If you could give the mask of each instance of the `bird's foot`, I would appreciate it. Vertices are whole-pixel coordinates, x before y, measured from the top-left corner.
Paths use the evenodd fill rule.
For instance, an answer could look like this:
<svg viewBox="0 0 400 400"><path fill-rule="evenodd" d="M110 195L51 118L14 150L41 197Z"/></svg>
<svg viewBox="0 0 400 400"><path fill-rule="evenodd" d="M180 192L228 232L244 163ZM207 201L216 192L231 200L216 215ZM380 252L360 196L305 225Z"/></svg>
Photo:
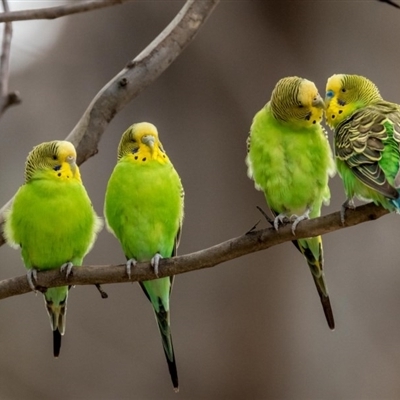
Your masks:
<svg viewBox="0 0 400 400"><path fill-rule="evenodd" d="M354 202L353 198L349 198L341 205L340 216L342 225L346 224L345 223L345 214L347 209L351 209L353 210L356 208Z"/></svg>
<svg viewBox="0 0 400 400"><path fill-rule="evenodd" d="M60 268L61 273L64 273L67 280L72 271L73 265L73 263L71 262L66 262L68 263L64 263Z"/></svg>
<svg viewBox="0 0 400 400"><path fill-rule="evenodd" d="M137 262L137 260L133 258L132 258L128 260L126 264L126 271L130 281L131 278L131 275L132 267L134 268L136 266Z"/></svg>
<svg viewBox="0 0 400 400"><path fill-rule="evenodd" d="M158 253L156 253L153 258L152 258L150 262L156 276L158 277L159 267L159 261L164 258Z"/></svg>
<svg viewBox="0 0 400 400"><path fill-rule="evenodd" d="M283 224L289 222L289 219L285 213L280 213L280 214L276 216L274 220L273 225L276 231L277 230L279 229L279 224Z"/></svg>
<svg viewBox="0 0 400 400"><path fill-rule="evenodd" d="M37 280L37 269L33 269L35 268L28 270L27 275L27 280L30 288L36 293L37 289L38 289L36 284Z"/></svg>
<svg viewBox="0 0 400 400"><path fill-rule="evenodd" d="M292 234L295 235L295 233L297 226L301 221L309 219L309 217L310 209L307 209L303 214L299 216L295 215L292 215L290 219L292 222L293 220L292 229Z"/></svg>

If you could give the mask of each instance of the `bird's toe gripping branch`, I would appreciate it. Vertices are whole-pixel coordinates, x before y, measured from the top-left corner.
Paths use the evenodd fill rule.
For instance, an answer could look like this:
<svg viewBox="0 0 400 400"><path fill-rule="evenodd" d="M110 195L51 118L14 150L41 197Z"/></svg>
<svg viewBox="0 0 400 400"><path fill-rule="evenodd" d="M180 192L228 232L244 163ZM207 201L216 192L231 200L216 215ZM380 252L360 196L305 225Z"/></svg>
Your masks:
<svg viewBox="0 0 400 400"><path fill-rule="evenodd" d="M164 258L158 253L157 252L151 260L151 266L153 267L155 275L158 277L159 267L159 261Z"/></svg>
<svg viewBox="0 0 400 400"><path fill-rule="evenodd" d="M128 260L126 264L126 271L129 278L130 279L131 279L131 275L132 267L134 268L136 266L137 262L137 260L133 258L132 258Z"/></svg>
<svg viewBox="0 0 400 400"><path fill-rule="evenodd" d="M290 220L293 221L292 228L292 232L294 236L297 226L301 221L309 219L309 217L310 209L307 209L303 214L299 216L295 215L291 216Z"/></svg>
<svg viewBox="0 0 400 400"><path fill-rule="evenodd" d="M36 293L37 289L37 284L36 286L37 278L37 269L29 269L27 273L27 280L30 288Z"/></svg>
<svg viewBox="0 0 400 400"><path fill-rule="evenodd" d="M342 204L340 212L341 222L343 226L345 223L345 214L347 209L352 209L353 211L356 207L353 198L349 198Z"/></svg>
<svg viewBox="0 0 400 400"><path fill-rule="evenodd" d="M64 263L60 268L61 273L64 273L67 280L72 271L73 265L73 263L71 262L66 262L68 263Z"/></svg>
<svg viewBox="0 0 400 400"><path fill-rule="evenodd" d="M275 230L278 230L279 228L279 224L283 225L284 224L290 221L289 220L289 219L285 213L280 213L280 214L276 216L273 223Z"/></svg>

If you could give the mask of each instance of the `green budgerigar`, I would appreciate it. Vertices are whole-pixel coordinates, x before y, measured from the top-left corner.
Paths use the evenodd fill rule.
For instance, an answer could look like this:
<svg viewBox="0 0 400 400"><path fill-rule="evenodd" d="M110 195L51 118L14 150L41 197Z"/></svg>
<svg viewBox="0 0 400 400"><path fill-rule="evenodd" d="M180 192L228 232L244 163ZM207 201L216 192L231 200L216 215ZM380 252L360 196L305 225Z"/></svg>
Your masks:
<svg viewBox="0 0 400 400"><path fill-rule="evenodd" d="M133 125L126 130L122 136L118 149L118 161L109 180L106 192L104 210L107 227L118 238L127 259L127 274L131 275L131 269L138 262L150 261L157 275L160 259L176 255L183 220L184 194L179 176L168 157L159 139L157 129L153 124L142 122ZM170 326L170 296L174 277L166 277L148 281L140 282L142 289L153 306L162 340L163 347L174 388L178 392L178 378Z"/></svg>
<svg viewBox="0 0 400 400"><path fill-rule="evenodd" d="M47 270L60 268L68 276L73 265L81 266L84 257L90 250L102 225L101 221L95 213L81 180L79 168L76 163L76 152L72 143L65 141L52 141L43 143L33 148L27 158L25 168L25 181L16 194L12 204L6 215L5 228L5 236L8 243L14 247L20 247L23 261L28 271L27 275L30 286L34 291L37 271ZM61 345L61 337L65 331L67 302L69 286L46 289L44 296L45 302L53 334L53 353L55 357L59 356Z"/></svg>
<svg viewBox="0 0 400 400"><path fill-rule="evenodd" d="M342 207L342 222L344 222L346 208L354 208L354 197L364 200L371 201L391 211L400 212L400 199L399 195L400 181L399 169L400 153L399 147L400 141L400 105L383 100L376 85L365 77L354 75L337 74L328 79L326 90L326 121L334 130L334 149L337 169L343 181L347 198Z"/></svg>
<svg viewBox="0 0 400 400"><path fill-rule="evenodd" d="M277 230L281 222L291 221L293 234L297 225L302 220L320 216L322 203L328 203L330 198L328 183L329 175L334 175L334 164L329 144L325 133L321 125L324 109L324 103L314 83L299 77L288 77L280 80L276 85L269 101L254 117L247 144L248 152L246 160L249 177L254 180L256 188L263 191L268 204L274 215L274 226ZM329 328L334 329L334 319L323 270L323 251L322 240L319 236L305 239L294 240L293 243L306 259L319 294Z"/></svg>

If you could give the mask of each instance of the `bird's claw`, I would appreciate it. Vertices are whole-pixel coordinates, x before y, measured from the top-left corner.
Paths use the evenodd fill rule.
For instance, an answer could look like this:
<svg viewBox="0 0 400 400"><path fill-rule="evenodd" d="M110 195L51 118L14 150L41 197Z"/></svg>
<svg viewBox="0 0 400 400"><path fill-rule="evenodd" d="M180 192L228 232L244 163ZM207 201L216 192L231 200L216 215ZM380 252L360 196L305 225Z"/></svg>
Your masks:
<svg viewBox="0 0 400 400"><path fill-rule="evenodd" d="M35 269L29 269L27 273L27 280L30 288L36 293L37 289L36 283L37 281L37 270Z"/></svg>
<svg viewBox="0 0 400 400"><path fill-rule="evenodd" d="M150 263L153 268L155 274L158 278L159 266L159 261L164 258L158 253L156 253L153 258L152 258Z"/></svg>
<svg viewBox="0 0 400 400"><path fill-rule="evenodd" d="M293 222L291 230L292 230L292 234L295 235L295 233L297 226L301 221L309 219L309 215L310 211L308 208L303 214L299 216L295 215L291 216L291 219Z"/></svg>
<svg viewBox="0 0 400 400"><path fill-rule="evenodd" d="M131 275L132 267L134 268L136 266L137 262L137 260L133 258L132 258L128 260L126 264L126 271L130 281L131 278Z"/></svg>
<svg viewBox="0 0 400 400"><path fill-rule="evenodd" d="M345 214L347 209L351 209L353 210L356 208L354 202L353 198L349 198L342 204L340 212L340 216L342 225L346 224L345 223Z"/></svg>
<svg viewBox="0 0 400 400"><path fill-rule="evenodd" d="M61 273L64 273L67 280L72 271L73 265L73 263L71 262L66 262L68 263L64 263L60 268Z"/></svg>
<svg viewBox="0 0 400 400"><path fill-rule="evenodd" d="M274 220L273 225L276 231L278 231L279 227L279 224L283 224L289 221L289 220L286 214L282 213L278 215L277 215Z"/></svg>

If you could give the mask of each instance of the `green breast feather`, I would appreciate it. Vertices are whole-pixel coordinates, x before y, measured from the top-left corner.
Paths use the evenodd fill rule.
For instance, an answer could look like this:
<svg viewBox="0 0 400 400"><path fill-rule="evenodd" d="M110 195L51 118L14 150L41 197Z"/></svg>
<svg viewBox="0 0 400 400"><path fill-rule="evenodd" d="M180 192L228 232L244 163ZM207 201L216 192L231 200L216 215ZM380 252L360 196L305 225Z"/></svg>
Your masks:
<svg viewBox="0 0 400 400"><path fill-rule="evenodd" d="M294 213L298 212L308 206L312 206L317 215L323 201L328 203L330 196L328 185L328 171L333 172L333 167L329 144L325 135L319 124L309 128L297 127L293 124L277 121L273 118L268 105L256 114L251 129L251 144L248 157L251 161L251 172L257 187L265 193L270 207L278 213L290 210Z"/></svg>

